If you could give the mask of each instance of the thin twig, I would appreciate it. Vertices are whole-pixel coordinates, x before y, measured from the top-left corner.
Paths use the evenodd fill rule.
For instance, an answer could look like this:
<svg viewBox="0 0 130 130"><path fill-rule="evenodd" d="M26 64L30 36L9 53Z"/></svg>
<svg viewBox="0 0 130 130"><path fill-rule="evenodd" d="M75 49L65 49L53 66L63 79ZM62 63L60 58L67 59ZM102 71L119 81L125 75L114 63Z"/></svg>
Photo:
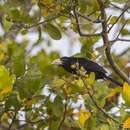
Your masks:
<svg viewBox="0 0 130 130"><path fill-rule="evenodd" d="M124 9L112 3L111 4L112 6L117 9L123 11ZM130 13L128 10L127 9L127 13Z"/></svg>
<svg viewBox="0 0 130 130"><path fill-rule="evenodd" d="M130 42L130 39L116 38L118 39L111 40L110 43L113 43L119 41Z"/></svg>
<svg viewBox="0 0 130 130"><path fill-rule="evenodd" d="M80 24L77 13L76 14L75 6L73 10L75 16L77 28L77 30L80 36L91 37L96 36L100 36L102 34L100 33L90 34L86 34L82 32L80 28Z"/></svg>
<svg viewBox="0 0 130 130"><path fill-rule="evenodd" d="M39 25L44 24L51 21L56 19L62 15L57 14L59 15L54 15L53 17L49 18L38 23L34 24L30 26L24 26L24 28L28 29L39 26Z"/></svg>
<svg viewBox="0 0 130 130"><path fill-rule="evenodd" d="M113 42L119 41L119 37L121 33L128 21L127 19L122 26L119 32L114 40L110 41L111 43L115 43Z"/></svg>
<svg viewBox="0 0 130 130"><path fill-rule="evenodd" d="M119 36L126 25L128 21L127 19L122 26L117 36L117 40Z"/></svg>
<svg viewBox="0 0 130 130"><path fill-rule="evenodd" d="M77 15L93 23L97 23L97 24L102 22L100 19L94 20L89 17L90 16L85 16L80 13L76 11Z"/></svg>
<svg viewBox="0 0 130 130"><path fill-rule="evenodd" d="M11 129L15 121L17 114L17 109L14 114L13 118L9 126L8 130L12 130Z"/></svg>
<svg viewBox="0 0 130 130"><path fill-rule="evenodd" d="M117 56L120 57L127 53L129 50L130 52L130 47L129 47L126 49Z"/></svg>
<svg viewBox="0 0 130 130"><path fill-rule="evenodd" d="M128 9L130 7L126 7L121 13L116 20L111 26L108 30L108 34L114 26L115 24L116 26L116 24L123 15Z"/></svg>

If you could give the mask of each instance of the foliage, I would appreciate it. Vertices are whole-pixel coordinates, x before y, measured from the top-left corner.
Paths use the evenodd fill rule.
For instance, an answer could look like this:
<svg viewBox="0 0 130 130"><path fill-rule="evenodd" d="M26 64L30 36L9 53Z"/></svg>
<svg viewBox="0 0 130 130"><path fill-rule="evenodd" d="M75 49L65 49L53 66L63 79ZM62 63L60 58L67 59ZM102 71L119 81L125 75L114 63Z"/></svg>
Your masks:
<svg viewBox="0 0 130 130"><path fill-rule="evenodd" d="M130 22L130 4L129 0L0 0L0 21L1 25L0 40L0 120L0 129L3 130L70 130L113 130L130 128L130 115L129 111L130 103L130 88L128 76L130 72L129 64L129 49L124 50L121 54L118 55L109 51L112 45L121 41L123 45L130 40L126 39L130 34L129 26ZM82 77L83 71L81 67L81 76L72 75L66 72L61 68L51 64L54 59L59 58L62 54L58 51L47 51L51 48L54 41L59 40L63 42L65 37L70 40L70 54L77 42L81 45L80 53L73 54L78 57L87 57L96 62L100 63L109 70L111 70L111 76L121 82L125 82L123 86L116 86L108 81L96 81L94 72ZM95 48L95 44L101 40L103 38L103 46ZM36 40L30 39L30 36L35 36ZM118 108L117 112L113 112L113 108ZM108 35L113 35L113 31L117 32L112 37ZM119 70L115 63L116 63L120 66ZM119 100L123 97L123 101ZM65 43L63 43L63 50Z"/></svg>

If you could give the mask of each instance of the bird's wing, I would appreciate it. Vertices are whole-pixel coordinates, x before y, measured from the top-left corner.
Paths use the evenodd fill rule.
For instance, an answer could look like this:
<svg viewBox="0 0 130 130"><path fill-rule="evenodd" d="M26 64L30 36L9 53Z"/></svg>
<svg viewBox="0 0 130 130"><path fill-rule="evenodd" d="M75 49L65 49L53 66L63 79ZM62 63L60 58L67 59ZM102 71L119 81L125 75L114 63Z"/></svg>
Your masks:
<svg viewBox="0 0 130 130"><path fill-rule="evenodd" d="M100 72L106 74L104 73L108 73L107 72L103 67L96 63L90 60L86 59L87 60L81 60L80 62L81 66L83 66L86 71L95 72Z"/></svg>

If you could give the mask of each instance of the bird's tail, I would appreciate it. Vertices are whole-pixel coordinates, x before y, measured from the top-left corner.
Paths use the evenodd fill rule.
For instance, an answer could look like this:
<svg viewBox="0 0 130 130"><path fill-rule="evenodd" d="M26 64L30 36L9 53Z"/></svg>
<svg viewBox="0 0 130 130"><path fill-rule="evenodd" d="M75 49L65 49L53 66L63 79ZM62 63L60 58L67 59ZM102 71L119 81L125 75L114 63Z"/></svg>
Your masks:
<svg viewBox="0 0 130 130"><path fill-rule="evenodd" d="M120 82L110 77L105 75L105 78L111 81L117 85L122 86L123 86L123 83Z"/></svg>

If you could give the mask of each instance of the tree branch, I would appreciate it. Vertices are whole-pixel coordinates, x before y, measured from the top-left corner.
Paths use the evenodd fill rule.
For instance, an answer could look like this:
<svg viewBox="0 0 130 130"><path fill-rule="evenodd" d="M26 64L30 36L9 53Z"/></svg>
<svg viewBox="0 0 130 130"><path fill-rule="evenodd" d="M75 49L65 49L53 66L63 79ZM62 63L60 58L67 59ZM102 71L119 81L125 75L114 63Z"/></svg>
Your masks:
<svg viewBox="0 0 130 130"><path fill-rule="evenodd" d="M109 42L113 43L117 41L124 41L122 40L126 41L124 40L126 39L120 39L119 37L121 33L128 21L127 19L122 26L119 32L114 40L113 40ZM130 40L126 40L128 43L129 41Z"/></svg>
<svg viewBox="0 0 130 130"><path fill-rule="evenodd" d="M77 30L80 36L88 37L99 36L101 35L101 33L91 34L86 34L82 32L80 28L80 24L77 13L76 14L75 6L73 10L73 11L76 21Z"/></svg>
<svg viewBox="0 0 130 130"><path fill-rule="evenodd" d="M105 10L103 1L101 0L97 0L99 4L101 13L101 17L104 21L102 23L102 36L104 44L104 46L107 48L105 50L106 56L109 62L113 69L122 79L130 84L129 78L128 78L126 74L122 71L121 70L117 64L113 61L111 54L111 49L109 40L108 35L107 27L107 23L106 19L107 19Z"/></svg>
<svg viewBox="0 0 130 130"><path fill-rule="evenodd" d="M120 57L127 53L129 50L130 52L130 47L127 48L122 52L117 56Z"/></svg>
<svg viewBox="0 0 130 130"><path fill-rule="evenodd" d="M54 15L53 17L49 18L38 23L34 24L30 26L24 26L25 29L28 29L39 26L39 25L44 24L51 21L56 19L57 18L61 16L62 15L57 14L59 15Z"/></svg>
<svg viewBox="0 0 130 130"><path fill-rule="evenodd" d="M111 7L112 6L117 9L123 11L124 9L120 7L113 3L111 3ZM127 13L129 13L130 15L130 13L127 9Z"/></svg>
<svg viewBox="0 0 130 130"><path fill-rule="evenodd" d="M89 16L85 16L80 13L76 11L77 15L93 23L96 23L97 24L102 22L103 21L99 19L95 20L91 19Z"/></svg>
<svg viewBox="0 0 130 130"><path fill-rule="evenodd" d="M116 20L111 26L108 30L108 34L114 26L115 24L116 26L116 24L119 20L124 14L128 9L130 7L128 6L124 8L122 12L118 17ZM98 0L96 1L100 1L102 0ZM99 4L101 5L101 1ZM102 6L103 8L103 5Z"/></svg>

